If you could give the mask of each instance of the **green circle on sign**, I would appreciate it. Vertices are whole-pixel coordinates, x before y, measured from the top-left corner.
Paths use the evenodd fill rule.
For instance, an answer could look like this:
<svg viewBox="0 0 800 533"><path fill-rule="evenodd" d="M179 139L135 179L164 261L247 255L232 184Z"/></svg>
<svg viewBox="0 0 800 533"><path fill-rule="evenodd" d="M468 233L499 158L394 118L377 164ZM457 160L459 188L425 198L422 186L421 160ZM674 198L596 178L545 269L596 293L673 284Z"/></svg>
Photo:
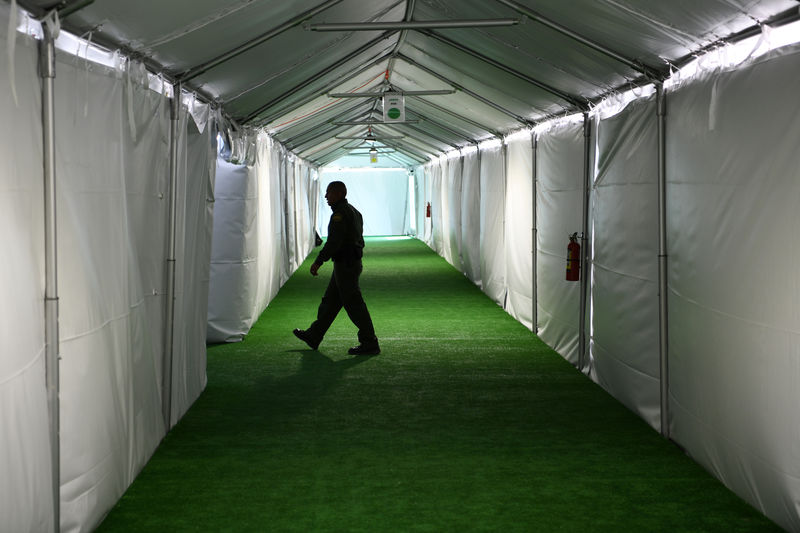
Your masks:
<svg viewBox="0 0 800 533"><path fill-rule="evenodd" d="M387 113L388 117L392 119L396 119L400 117L400 110L397 108L390 108Z"/></svg>

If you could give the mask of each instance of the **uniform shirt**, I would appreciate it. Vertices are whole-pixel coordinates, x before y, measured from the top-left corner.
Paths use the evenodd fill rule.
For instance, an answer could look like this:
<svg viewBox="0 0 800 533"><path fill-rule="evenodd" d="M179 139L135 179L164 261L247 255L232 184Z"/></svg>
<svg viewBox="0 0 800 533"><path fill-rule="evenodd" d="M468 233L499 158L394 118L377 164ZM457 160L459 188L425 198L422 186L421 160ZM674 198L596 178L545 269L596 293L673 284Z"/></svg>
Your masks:
<svg viewBox="0 0 800 533"><path fill-rule="evenodd" d="M333 212L328 227L328 237L326 243L315 260L316 264L321 264L330 259L337 261L345 261L360 260L363 254L364 243L363 236L363 219L361 213L352 206L346 199L342 200L332 206Z"/></svg>

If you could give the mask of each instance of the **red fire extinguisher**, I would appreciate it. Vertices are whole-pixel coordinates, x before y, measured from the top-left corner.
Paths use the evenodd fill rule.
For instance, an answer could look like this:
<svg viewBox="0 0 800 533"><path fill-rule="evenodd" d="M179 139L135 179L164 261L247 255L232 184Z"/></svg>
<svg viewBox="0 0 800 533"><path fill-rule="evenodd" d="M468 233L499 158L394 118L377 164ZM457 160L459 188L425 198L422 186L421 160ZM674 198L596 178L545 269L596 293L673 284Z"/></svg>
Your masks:
<svg viewBox="0 0 800 533"><path fill-rule="evenodd" d="M580 277L580 246L577 241L577 232L572 234L569 238L570 241L567 248L566 277L566 281L579 281Z"/></svg>
<svg viewBox="0 0 800 533"><path fill-rule="evenodd" d="M431 205L429 201L426 206L426 218L431 218Z"/></svg>

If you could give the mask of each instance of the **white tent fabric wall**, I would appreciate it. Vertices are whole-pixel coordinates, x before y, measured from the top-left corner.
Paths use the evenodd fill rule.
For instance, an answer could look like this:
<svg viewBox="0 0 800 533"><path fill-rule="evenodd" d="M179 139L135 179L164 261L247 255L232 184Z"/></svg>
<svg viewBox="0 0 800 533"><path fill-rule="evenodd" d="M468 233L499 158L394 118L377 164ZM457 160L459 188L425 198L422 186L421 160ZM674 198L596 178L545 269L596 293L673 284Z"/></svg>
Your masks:
<svg viewBox="0 0 800 533"><path fill-rule="evenodd" d="M314 246L315 206L317 190L316 173L305 162L288 160L285 150L265 134L259 134L253 147L252 165L239 165L217 159L216 202L214 213L214 229L207 337L208 342L236 342L243 338L288 278L287 270L295 271L298 263L308 255ZM285 224L297 229L297 233L284 233ZM290 198L285 191L297 191Z"/></svg>
<svg viewBox="0 0 800 533"><path fill-rule="evenodd" d="M443 213L443 232L445 251L444 257L461 272L463 272L461 256L461 225L462 174L463 162L461 157L449 158L447 167L445 183L442 193L442 197L447 206Z"/></svg>
<svg viewBox="0 0 800 533"><path fill-rule="evenodd" d="M532 149L530 136L511 140L507 145L507 177L505 211L505 244L507 296L505 308L508 313L531 330L533 326L532 263L533 190L532 185Z"/></svg>
<svg viewBox="0 0 800 533"><path fill-rule="evenodd" d="M540 134L538 139L536 163L537 167L537 273L538 299L537 303L538 331L539 337L575 366L579 363L579 332L580 282L565 282L565 261L568 236L575 232L581 233L582 220L584 140L582 123L567 122Z"/></svg>
<svg viewBox="0 0 800 533"><path fill-rule="evenodd" d="M171 426L175 425L204 390L207 383L206 368L206 334L209 296L211 241L213 232L214 187L216 174L216 132L210 123L200 132L190 116L182 114L180 132L182 138L179 147L178 213L176 235L176 292L173 361L173 376L181 376L178 380L173 379L171 409Z"/></svg>
<svg viewBox="0 0 800 533"><path fill-rule="evenodd" d="M7 51L0 52L0 114L11 127L0 128L0 236L5 256L0 266L0 285L3 297L0 301L0 448L0 527L12 531L47 531L52 522L51 469L45 377L44 300L44 200L42 172L42 136L36 41L20 36L17 40L14 61L17 104L12 96ZM0 2L0 42L6 43L8 5Z"/></svg>
<svg viewBox="0 0 800 533"><path fill-rule="evenodd" d="M670 407L672 435L690 454L732 489L785 528L800 532L800 343L800 248L792 231L800 225L800 114L795 113L800 86L800 48L794 47L773 58L733 72L719 74L668 94L667 162L668 192Z"/></svg>
<svg viewBox="0 0 800 533"><path fill-rule="evenodd" d="M319 176L317 199L318 212L317 229L321 237L326 237L331 211L324 198L327 187L332 181L343 181L347 188L347 200L355 206L363 216L364 236L391 236L404 235L408 225L409 188L407 169L324 169Z"/></svg>
<svg viewBox="0 0 800 533"><path fill-rule="evenodd" d="M258 194L258 174L244 165L237 165L218 158L215 190L214 219L211 264L211 281L209 295L207 338L208 342L231 342L241 340L252 324L256 310L248 299L254 295L257 281L261 276L262 263L257 261L261 219L258 215L261 201L270 198L268 194Z"/></svg>
<svg viewBox="0 0 800 533"><path fill-rule="evenodd" d="M442 188L443 174L447 173L443 170L443 166L441 161L437 159L430 167L429 183L430 189L431 215L430 219L431 225L431 233L430 231L431 240L430 247L444 257L443 232L443 218L444 208L442 192Z"/></svg>
<svg viewBox="0 0 800 533"><path fill-rule="evenodd" d="M478 286L482 288L480 261L480 166L479 152L476 150L465 153L462 159L463 170L461 186L462 195L461 200L461 237L460 241L461 245L462 272Z"/></svg>
<svg viewBox="0 0 800 533"><path fill-rule="evenodd" d="M505 211L506 179L505 150L503 146L499 146L481 150L480 169L480 261L482 290L500 306L505 307L506 290L505 223Z"/></svg>
<svg viewBox="0 0 800 533"><path fill-rule="evenodd" d="M591 273L592 329L591 347L592 359L592 378L630 409L640 415L655 429L660 429L660 395L658 285L658 158L656 102L652 99L632 103L620 114L599 122L596 139L598 159L592 197L593 256Z"/></svg>
<svg viewBox="0 0 800 533"><path fill-rule="evenodd" d="M56 145L61 377L61 526L63 531L85 531L94 528L139 472L165 433L161 404L167 217L169 107L164 97L149 90L139 65L129 64L130 72L122 73L59 53L56 69ZM10 254L3 267L3 280L9 282L0 312L5 327L0 362L0 508L4 528L14 531L48 531L53 514L43 352L43 208L40 92L35 40L17 35L14 71L19 104L15 106L11 92L3 90L0 99L4 117L13 117L14 126L0 144L5 155L0 180L3 224L11 233L2 240ZM187 135L187 114L181 113L180 159L184 161L179 178L178 226L186 231L177 241L178 271L176 322L182 327L176 335L173 378L173 423L183 414L205 385L205 305L203 264L207 261L208 210L205 199L214 178L207 165L212 127ZM0 84L10 84L5 53L0 61ZM0 26L5 34L8 18L7 5L1 5Z"/></svg>

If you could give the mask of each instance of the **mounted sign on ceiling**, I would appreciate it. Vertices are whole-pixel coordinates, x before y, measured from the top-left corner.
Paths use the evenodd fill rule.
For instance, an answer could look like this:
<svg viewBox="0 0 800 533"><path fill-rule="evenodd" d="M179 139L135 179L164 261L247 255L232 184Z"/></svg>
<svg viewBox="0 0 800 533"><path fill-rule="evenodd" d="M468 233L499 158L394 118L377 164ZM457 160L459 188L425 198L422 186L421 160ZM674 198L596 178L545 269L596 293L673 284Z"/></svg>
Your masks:
<svg viewBox="0 0 800 533"><path fill-rule="evenodd" d="M383 97L383 106L384 122L388 123L405 122L404 96L400 93L392 93L386 92Z"/></svg>

